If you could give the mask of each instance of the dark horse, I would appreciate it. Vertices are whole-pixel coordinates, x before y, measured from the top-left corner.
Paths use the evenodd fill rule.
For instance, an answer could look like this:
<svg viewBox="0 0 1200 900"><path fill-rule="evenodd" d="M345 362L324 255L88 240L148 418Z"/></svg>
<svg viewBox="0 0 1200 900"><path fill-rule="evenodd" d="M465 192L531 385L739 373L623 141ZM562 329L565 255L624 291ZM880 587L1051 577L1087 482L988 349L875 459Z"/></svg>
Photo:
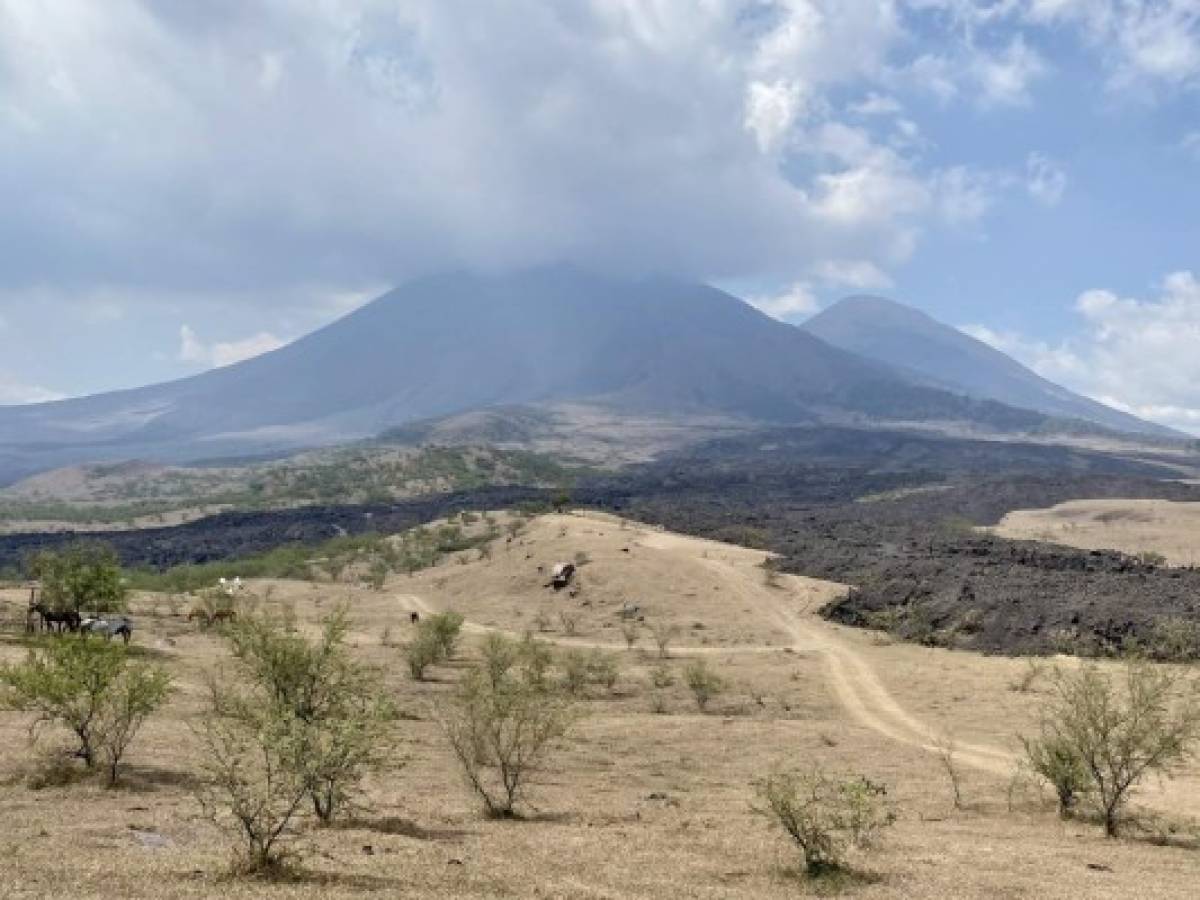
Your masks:
<svg viewBox="0 0 1200 900"><path fill-rule="evenodd" d="M80 628L81 616L77 611L70 609L59 610L51 609L43 603L39 602L29 607L30 622L35 614L41 619L41 629L46 630L61 631L65 630L75 632Z"/></svg>

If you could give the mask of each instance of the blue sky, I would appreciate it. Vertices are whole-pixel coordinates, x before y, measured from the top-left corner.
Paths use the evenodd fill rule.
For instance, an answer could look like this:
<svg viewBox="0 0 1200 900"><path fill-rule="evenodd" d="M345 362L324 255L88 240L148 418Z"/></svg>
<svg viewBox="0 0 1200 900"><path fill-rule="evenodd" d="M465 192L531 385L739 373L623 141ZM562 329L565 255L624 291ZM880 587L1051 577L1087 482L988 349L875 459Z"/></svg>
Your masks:
<svg viewBox="0 0 1200 900"><path fill-rule="evenodd" d="M1168 424L1200 430L1200 0L563 0L363 0L300 5L279 0L179 4L166 0L0 0L0 351L0 402L24 402L177 378L278 346L406 279L444 267L506 268L566 259L610 269L666 272L727 286L778 317L798 321L844 294L872 291L913 304L996 345L1067 386Z"/></svg>

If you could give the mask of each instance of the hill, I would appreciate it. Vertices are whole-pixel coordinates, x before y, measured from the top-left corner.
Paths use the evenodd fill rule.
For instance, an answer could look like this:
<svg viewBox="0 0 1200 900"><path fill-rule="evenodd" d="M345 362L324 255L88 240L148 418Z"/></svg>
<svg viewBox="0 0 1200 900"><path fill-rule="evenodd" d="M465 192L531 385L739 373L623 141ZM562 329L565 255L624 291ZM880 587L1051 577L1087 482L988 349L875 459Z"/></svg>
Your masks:
<svg viewBox="0 0 1200 900"><path fill-rule="evenodd" d="M838 348L917 374L934 385L976 397L1038 411L1052 416L1080 419L1117 430L1156 436L1181 437L1178 432L1140 419L1070 391L1042 377L996 349L909 306L879 297L859 296L843 299L806 322L803 329Z"/></svg>

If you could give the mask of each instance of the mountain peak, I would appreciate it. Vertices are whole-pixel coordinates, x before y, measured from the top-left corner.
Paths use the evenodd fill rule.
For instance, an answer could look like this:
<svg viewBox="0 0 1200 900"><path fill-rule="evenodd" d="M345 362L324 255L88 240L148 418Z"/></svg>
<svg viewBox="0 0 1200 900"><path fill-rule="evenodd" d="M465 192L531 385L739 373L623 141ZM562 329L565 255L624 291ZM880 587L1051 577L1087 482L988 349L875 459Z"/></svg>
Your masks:
<svg viewBox="0 0 1200 900"><path fill-rule="evenodd" d="M834 346L923 377L930 384L970 396L1034 410L1053 416L1079 419L1124 431L1175 437L1169 429L1139 419L1072 392L1045 379L998 350L910 306L877 296L860 295L844 298L805 322L802 328Z"/></svg>

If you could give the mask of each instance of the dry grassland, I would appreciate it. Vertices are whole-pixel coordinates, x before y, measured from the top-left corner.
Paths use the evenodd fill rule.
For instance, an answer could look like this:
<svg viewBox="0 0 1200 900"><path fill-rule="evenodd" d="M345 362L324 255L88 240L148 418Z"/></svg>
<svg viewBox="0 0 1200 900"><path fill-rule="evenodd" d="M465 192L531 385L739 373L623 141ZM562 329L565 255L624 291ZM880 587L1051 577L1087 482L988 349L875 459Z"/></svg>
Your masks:
<svg viewBox="0 0 1200 900"><path fill-rule="evenodd" d="M1191 566L1200 565L1200 503L1134 499L1071 500L1046 509L1013 511L991 530L999 536L1013 539L1042 540L1084 549L1105 549L1122 551L1130 554L1155 553L1162 555L1172 565Z"/></svg>
<svg viewBox="0 0 1200 900"><path fill-rule="evenodd" d="M1026 662L902 645L825 623L814 614L841 586L789 576L768 587L759 566L764 554L582 514L539 517L509 544L500 538L486 560L475 551L412 577L394 576L380 593L359 586L274 582L269 603L290 606L306 624L343 601L351 605L357 654L383 667L403 712L391 750L397 766L371 779L365 808L354 822L327 830L304 821L296 843L304 865L295 882L269 884L228 878L224 838L203 819L191 793L199 746L189 727L203 714L203 679L228 663L220 637L192 629L164 597L136 598L137 644L174 671L181 689L133 747L125 787L111 791L86 783L33 790L26 716L0 712L0 895L6 898L393 897L752 898L801 896L816 889L794 875L797 860L786 840L754 809L753 779L777 767L814 763L886 782L901 817L877 852L856 862L870 876L851 893L862 898L1193 898L1200 884L1200 851L1139 840L1107 841L1097 826L1057 820L1051 805L1023 792L1008 798L1016 732L1032 726L1042 687L1015 692ZM534 815L520 822L488 821L464 786L429 711L473 656L473 640L489 628L521 633L544 627L543 638L559 644L609 647L623 662L614 692L593 687L586 717L537 780ZM398 645L409 635L411 610L456 609L470 623L459 658L422 684L409 680ZM659 663L649 627L662 620L679 626L668 665L680 671L690 656L702 653L731 685L700 715L680 679L664 692L665 713L652 712L651 670ZM1200 791L1196 768L1141 796L1142 803L1177 818L1196 813ZM953 737L967 808L954 809L949 781L933 748L942 736ZM583 553L577 596L545 588L545 569ZM5 658L18 658L22 593L5 592ZM640 606L646 621L634 650L625 649L618 612L626 601ZM575 637L564 635L563 611L574 618Z"/></svg>

